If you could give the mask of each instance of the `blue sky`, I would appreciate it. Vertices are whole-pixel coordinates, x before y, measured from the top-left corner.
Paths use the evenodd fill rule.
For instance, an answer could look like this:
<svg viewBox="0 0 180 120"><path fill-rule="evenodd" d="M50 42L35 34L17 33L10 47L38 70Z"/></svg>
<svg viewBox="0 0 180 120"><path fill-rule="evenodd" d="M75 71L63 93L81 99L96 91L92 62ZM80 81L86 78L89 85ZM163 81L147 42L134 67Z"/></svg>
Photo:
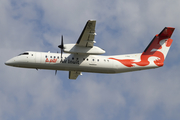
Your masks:
<svg viewBox="0 0 180 120"><path fill-rule="evenodd" d="M0 23L0 53L1 57L0 62L0 119L7 120L30 120L34 119L43 120L54 120L59 119L74 120L111 120L157 120L161 119L166 120L176 120L180 119L180 82L179 78L180 64L180 39L179 9L180 1L176 0L153 0L149 1L145 0L116 0L112 1L104 0L93 0L89 1L79 0L74 1L66 0L59 1L55 0L48 1L40 0L0 0L0 12L1 16ZM92 19L97 20L96 25L96 45L106 50L106 55L112 55L134 53L138 53L143 51L155 35L159 33L164 27L168 26L176 28L172 37L174 41L165 61L165 65L161 68L149 70L126 73L118 74L104 74L84 73L74 81L68 79L68 72L63 71L59 71L55 77L55 71L45 70L24 69L5 66L3 62L27 50L33 51L56 52L61 50L57 47L60 43L60 37L63 33L65 43L75 43L77 40L87 20Z"/></svg>

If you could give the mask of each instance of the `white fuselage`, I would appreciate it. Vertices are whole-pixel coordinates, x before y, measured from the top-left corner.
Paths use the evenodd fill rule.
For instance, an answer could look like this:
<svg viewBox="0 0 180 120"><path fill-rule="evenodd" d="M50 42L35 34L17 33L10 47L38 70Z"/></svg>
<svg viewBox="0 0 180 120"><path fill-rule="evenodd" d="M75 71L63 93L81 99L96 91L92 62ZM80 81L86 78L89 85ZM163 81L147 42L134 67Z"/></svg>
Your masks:
<svg viewBox="0 0 180 120"><path fill-rule="evenodd" d="M108 58L114 57L120 59L129 59L129 58L133 59L137 61L140 61L140 57L141 53L135 54L120 55L114 56L91 55L81 54L68 54L63 53L62 57L62 59L60 54L59 53L41 52L36 52L28 51L27 54L23 54L15 57L7 61L5 64L8 65L16 67L30 68L41 69L57 70L72 71L88 72L101 73L117 73L133 71L145 69L155 68L159 67L153 63L153 62L146 66L139 66L135 64L134 63L132 67L128 67L124 65L121 62L114 60Z"/></svg>

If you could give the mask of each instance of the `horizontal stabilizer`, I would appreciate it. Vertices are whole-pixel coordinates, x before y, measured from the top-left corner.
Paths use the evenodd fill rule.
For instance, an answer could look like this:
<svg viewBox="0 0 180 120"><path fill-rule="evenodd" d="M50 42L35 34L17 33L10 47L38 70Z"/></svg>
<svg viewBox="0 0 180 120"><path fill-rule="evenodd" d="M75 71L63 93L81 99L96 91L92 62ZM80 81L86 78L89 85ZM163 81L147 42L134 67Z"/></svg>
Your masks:
<svg viewBox="0 0 180 120"><path fill-rule="evenodd" d="M156 35L147 47L144 51L144 52L152 50L154 48L158 49L163 46L160 45L160 41L162 41L162 40L170 38L175 28L169 27L165 27L160 33ZM171 44L172 42L171 43L169 42L167 43ZM169 41L171 41L170 39Z"/></svg>
<svg viewBox="0 0 180 120"><path fill-rule="evenodd" d="M165 27L160 33L158 36L164 38L165 39L170 38L175 28L169 27Z"/></svg>

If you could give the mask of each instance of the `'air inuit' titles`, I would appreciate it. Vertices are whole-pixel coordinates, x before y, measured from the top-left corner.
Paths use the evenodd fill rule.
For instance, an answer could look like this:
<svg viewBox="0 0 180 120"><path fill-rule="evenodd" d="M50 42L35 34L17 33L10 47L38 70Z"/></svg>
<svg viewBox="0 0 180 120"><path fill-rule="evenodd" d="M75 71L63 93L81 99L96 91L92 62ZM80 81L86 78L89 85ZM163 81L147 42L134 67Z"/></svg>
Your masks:
<svg viewBox="0 0 180 120"><path fill-rule="evenodd" d="M65 60L60 60L60 63L64 63L73 64L79 64L79 61L77 60L71 60L63 59ZM46 62L53 63L57 63L57 59L50 59L50 61L47 57L45 61Z"/></svg>

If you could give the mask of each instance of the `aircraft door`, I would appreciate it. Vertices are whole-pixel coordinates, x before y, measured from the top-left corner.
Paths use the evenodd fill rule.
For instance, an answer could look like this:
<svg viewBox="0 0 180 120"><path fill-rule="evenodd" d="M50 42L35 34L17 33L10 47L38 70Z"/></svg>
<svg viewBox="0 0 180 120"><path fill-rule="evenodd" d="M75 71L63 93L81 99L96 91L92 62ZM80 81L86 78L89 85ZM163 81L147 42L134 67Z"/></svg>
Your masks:
<svg viewBox="0 0 180 120"><path fill-rule="evenodd" d="M28 59L27 58L28 61L26 62L33 63L35 62L35 53L29 53L29 56L27 57Z"/></svg>

